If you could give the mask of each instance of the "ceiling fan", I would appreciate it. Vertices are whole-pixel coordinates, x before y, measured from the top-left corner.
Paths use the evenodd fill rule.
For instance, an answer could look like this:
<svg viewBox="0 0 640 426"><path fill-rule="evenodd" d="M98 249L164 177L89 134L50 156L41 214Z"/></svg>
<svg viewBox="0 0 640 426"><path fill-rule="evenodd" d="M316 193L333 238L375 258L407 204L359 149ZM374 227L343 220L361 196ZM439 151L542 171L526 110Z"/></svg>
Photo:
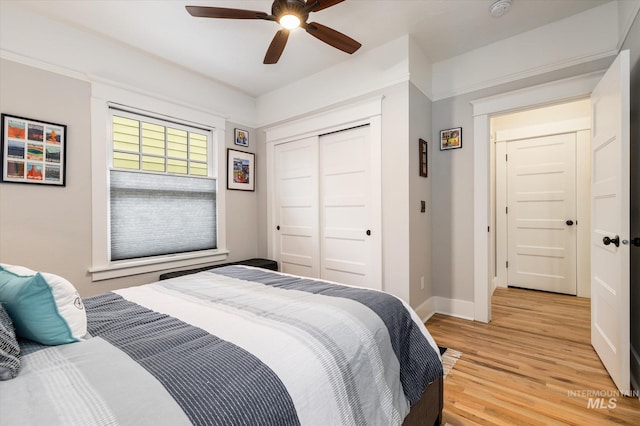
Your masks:
<svg viewBox="0 0 640 426"><path fill-rule="evenodd" d="M283 28L278 31L272 41L266 53L263 64L275 64L279 59L286 45L291 30L300 27L304 28L309 34L334 47L347 53L352 54L360 48L361 44L355 40L335 30L315 22L307 23L310 12L316 12L338 4L345 0L274 0L270 14L263 12L238 9L216 7L186 6L188 13L195 17L234 19L258 19L278 22Z"/></svg>

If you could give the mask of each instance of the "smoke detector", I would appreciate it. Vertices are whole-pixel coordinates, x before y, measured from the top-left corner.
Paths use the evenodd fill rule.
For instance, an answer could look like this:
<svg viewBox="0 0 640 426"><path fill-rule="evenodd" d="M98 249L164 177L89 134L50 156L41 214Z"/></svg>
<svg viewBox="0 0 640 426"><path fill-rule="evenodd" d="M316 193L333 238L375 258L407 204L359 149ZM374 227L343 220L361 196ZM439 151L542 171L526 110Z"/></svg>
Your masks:
<svg viewBox="0 0 640 426"><path fill-rule="evenodd" d="M511 6L512 0L497 0L489 8L491 16L495 17L499 17L501 16L509 10Z"/></svg>

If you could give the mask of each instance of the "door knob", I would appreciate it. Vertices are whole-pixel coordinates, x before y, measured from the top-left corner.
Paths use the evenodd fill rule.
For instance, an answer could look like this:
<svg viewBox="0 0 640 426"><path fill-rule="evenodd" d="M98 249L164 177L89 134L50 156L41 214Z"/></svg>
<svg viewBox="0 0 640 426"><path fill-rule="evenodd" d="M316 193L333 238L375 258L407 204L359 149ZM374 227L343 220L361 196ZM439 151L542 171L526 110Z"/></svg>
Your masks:
<svg viewBox="0 0 640 426"><path fill-rule="evenodd" d="M566 223L566 225L571 226L574 224L573 220L567 220Z"/></svg>
<svg viewBox="0 0 640 426"><path fill-rule="evenodd" d="M278 226L280 225L276 226L276 230L280 231L278 230L280 230L280 226Z"/></svg>
<svg viewBox="0 0 640 426"><path fill-rule="evenodd" d="M366 233L367 236L370 236L371 234L371 230L367 230Z"/></svg>
<svg viewBox="0 0 640 426"><path fill-rule="evenodd" d="M636 237L631 240L631 244L636 247L640 247L640 237Z"/></svg>
<svg viewBox="0 0 640 426"><path fill-rule="evenodd" d="M620 241L619 236L616 235L613 239L607 236L603 238L603 244L607 246L613 243L616 247L619 247Z"/></svg>

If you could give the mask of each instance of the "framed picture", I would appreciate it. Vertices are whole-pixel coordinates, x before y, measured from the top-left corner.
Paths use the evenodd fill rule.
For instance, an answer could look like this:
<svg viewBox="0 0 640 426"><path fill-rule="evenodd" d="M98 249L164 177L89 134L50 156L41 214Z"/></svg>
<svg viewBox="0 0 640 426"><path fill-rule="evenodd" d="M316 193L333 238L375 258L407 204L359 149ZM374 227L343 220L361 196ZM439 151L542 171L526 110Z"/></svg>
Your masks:
<svg viewBox="0 0 640 426"><path fill-rule="evenodd" d="M419 175L424 177L428 177L428 146L427 141L423 140L424 139L419 139Z"/></svg>
<svg viewBox="0 0 640 426"><path fill-rule="evenodd" d="M236 128L234 134L234 141L235 145L237 145L247 147L249 146L249 135L248 131L241 129Z"/></svg>
<svg viewBox="0 0 640 426"><path fill-rule="evenodd" d="M227 183L227 188L231 190L236 190L255 191L255 155L251 153L229 149L227 149L228 170Z"/></svg>
<svg viewBox="0 0 640 426"><path fill-rule="evenodd" d="M66 141L67 126L60 124L5 114L1 114L2 128L1 146L2 158L0 165L1 178L2 182L38 184L42 185L65 186L67 139Z"/></svg>
<svg viewBox="0 0 640 426"><path fill-rule="evenodd" d="M461 148L462 146L462 127L457 127L459 128L454 128L440 131L440 150L447 150Z"/></svg>

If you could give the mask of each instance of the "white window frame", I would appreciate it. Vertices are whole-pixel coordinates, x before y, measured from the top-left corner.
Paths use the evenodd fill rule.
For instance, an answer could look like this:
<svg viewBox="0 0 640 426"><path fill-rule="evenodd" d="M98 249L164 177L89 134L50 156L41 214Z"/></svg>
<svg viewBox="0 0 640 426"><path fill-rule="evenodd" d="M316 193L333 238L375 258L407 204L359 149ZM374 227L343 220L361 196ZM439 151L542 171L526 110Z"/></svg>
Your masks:
<svg viewBox="0 0 640 426"><path fill-rule="evenodd" d="M225 224L225 190L220 181L224 179L225 161L225 122L223 118L201 109L103 82L92 82L91 113L91 128L92 212L92 264L89 270L93 281L98 281L182 267L190 267L227 259ZM211 130L211 139L213 147L210 169L217 186L216 198L217 210L217 249L111 262L109 252L110 243L109 186L109 172L112 163L111 122L110 106L116 106L139 114L192 124L196 127L203 127Z"/></svg>

